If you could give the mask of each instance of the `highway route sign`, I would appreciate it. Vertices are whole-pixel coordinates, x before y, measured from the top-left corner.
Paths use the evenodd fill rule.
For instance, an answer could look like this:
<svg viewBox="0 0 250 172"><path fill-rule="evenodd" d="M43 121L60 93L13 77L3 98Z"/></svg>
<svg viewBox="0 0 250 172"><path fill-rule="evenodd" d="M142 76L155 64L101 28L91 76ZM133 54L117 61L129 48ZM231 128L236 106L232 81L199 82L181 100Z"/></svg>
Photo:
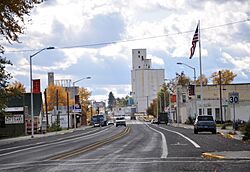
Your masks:
<svg viewBox="0 0 250 172"><path fill-rule="evenodd" d="M230 104L234 104L239 103L239 93L237 92L233 92L229 93L229 102Z"/></svg>

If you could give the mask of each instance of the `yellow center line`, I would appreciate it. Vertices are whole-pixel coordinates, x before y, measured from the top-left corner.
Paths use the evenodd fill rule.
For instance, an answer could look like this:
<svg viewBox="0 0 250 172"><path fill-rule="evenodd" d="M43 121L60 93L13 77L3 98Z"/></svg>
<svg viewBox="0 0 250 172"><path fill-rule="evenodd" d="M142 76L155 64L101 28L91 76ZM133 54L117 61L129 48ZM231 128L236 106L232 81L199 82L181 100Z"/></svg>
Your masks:
<svg viewBox="0 0 250 172"><path fill-rule="evenodd" d="M125 127L127 128L120 133L110 137L111 138L104 139L100 141L98 141L89 145L86 146L75 150L69 151L71 152L66 152L59 155L58 155L55 156L49 159L53 160L61 160L69 158L83 153L97 148L103 146L103 145L114 141L119 139L123 137L129 133L130 133L131 129L130 127Z"/></svg>

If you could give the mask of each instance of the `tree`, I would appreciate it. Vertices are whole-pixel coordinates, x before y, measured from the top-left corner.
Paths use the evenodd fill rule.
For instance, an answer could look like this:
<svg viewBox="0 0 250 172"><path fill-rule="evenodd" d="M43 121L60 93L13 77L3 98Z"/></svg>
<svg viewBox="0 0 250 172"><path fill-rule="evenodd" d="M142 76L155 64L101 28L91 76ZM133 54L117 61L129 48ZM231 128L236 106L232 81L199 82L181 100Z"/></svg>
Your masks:
<svg viewBox="0 0 250 172"><path fill-rule="evenodd" d="M90 100L89 99L91 95L91 91L90 93L86 88L79 88L78 94L79 96L81 106L82 110L82 114L86 114L88 119L90 119L90 115L92 114L88 114L88 109L90 104Z"/></svg>
<svg viewBox="0 0 250 172"><path fill-rule="evenodd" d="M225 69L226 70L221 70L221 84L230 84L234 79L234 78L238 75L229 70ZM220 80L219 71L218 72L214 72L211 76L213 84L220 84Z"/></svg>
<svg viewBox="0 0 250 172"><path fill-rule="evenodd" d="M108 104L108 108L112 109L111 110L112 112L112 110L115 105L116 100L112 92L109 93Z"/></svg>
<svg viewBox="0 0 250 172"><path fill-rule="evenodd" d="M9 43L14 42L19 42L18 38L19 34L23 34L24 26L25 16L29 15L31 10L34 6L35 4L39 4L44 0L5 0L0 2L0 35L2 35ZM4 48L0 43L0 114L3 114L3 110L1 110L5 107L6 99L9 95L6 89L5 88L7 87L8 81L11 77L11 75L5 71L5 66L11 64L11 62L2 56L4 53Z"/></svg>
<svg viewBox="0 0 250 172"><path fill-rule="evenodd" d="M206 78L206 77L203 73L202 75L202 85L207 85L208 83L208 78ZM200 85L200 80L201 78L200 75L196 81L196 84L199 85Z"/></svg>
<svg viewBox="0 0 250 172"><path fill-rule="evenodd" d="M185 75L183 71L181 74L176 73L177 78L176 76L177 84L178 85L186 86L189 85L190 81L191 81L190 78Z"/></svg>
<svg viewBox="0 0 250 172"><path fill-rule="evenodd" d="M11 77L11 75L7 72L5 71L5 67L6 65L10 65L11 63L11 62L5 59L0 57L0 115L3 115L4 114L3 109L4 107L5 109L5 105L8 95L9 97L9 93L6 89L8 85L7 86L8 82L8 81Z"/></svg>
<svg viewBox="0 0 250 172"><path fill-rule="evenodd" d="M27 92L25 90L25 86L20 82L16 81L8 85L6 89L14 94L21 94Z"/></svg>
<svg viewBox="0 0 250 172"><path fill-rule="evenodd" d="M48 111L50 111L54 109L54 108L57 104L57 90L58 92L58 106L66 106L67 97L67 93L65 89L63 87L54 85L50 85L49 87L48 85L47 92L47 97ZM73 104L73 101L71 101L71 104Z"/></svg>
<svg viewBox="0 0 250 172"><path fill-rule="evenodd" d="M19 34L22 34L24 29L25 21L25 16L29 15L31 10L34 6L36 4L43 2L43 0L4 0L6 1L1 1L0 6L0 34L10 43L14 41L15 42L19 42ZM0 47L1 51L2 53L3 51L3 46Z"/></svg>
<svg viewBox="0 0 250 172"><path fill-rule="evenodd" d="M126 98L122 97L123 98L117 98L116 101L116 105L120 107L124 107L127 106L128 102L129 96L124 97Z"/></svg>
<svg viewBox="0 0 250 172"><path fill-rule="evenodd" d="M157 116L156 113L157 99L154 99L153 102L151 102L149 107L147 109L147 114L152 115L155 117Z"/></svg>

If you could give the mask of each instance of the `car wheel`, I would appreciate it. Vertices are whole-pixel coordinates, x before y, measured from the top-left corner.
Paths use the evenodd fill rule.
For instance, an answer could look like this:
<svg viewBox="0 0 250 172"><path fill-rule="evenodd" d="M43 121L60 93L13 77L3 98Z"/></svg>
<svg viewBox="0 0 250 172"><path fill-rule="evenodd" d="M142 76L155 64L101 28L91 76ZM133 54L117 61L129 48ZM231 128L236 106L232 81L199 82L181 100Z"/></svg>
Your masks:
<svg viewBox="0 0 250 172"><path fill-rule="evenodd" d="M214 131L213 129L212 134L216 134L217 133L215 129Z"/></svg>
<svg viewBox="0 0 250 172"><path fill-rule="evenodd" d="M194 129L194 134L198 134L198 131Z"/></svg>

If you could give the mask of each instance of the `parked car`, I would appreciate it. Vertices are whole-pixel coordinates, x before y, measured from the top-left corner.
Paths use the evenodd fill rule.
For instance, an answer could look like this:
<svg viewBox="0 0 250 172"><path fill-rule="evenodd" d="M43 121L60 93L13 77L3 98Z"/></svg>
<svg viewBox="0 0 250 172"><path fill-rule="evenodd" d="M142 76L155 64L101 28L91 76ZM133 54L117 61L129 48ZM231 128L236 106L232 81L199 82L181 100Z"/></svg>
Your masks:
<svg viewBox="0 0 250 172"><path fill-rule="evenodd" d="M156 119L152 119L151 122L151 124L158 124L158 120Z"/></svg>
<svg viewBox="0 0 250 172"><path fill-rule="evenodd" d="M126 122L124 117L117 117L116 120L116 127L122 125L126 127Z"/></svg>
<svg viewBox="0 0 250 172"><path fill-rule="evenodd" d="M216 134L216 124L214 120L212 115L200 115L198 116L197 116L195 121L194 124L194 134L198 134L198 132L207 131L209 131L213 133L211 134Z"/></svg>

